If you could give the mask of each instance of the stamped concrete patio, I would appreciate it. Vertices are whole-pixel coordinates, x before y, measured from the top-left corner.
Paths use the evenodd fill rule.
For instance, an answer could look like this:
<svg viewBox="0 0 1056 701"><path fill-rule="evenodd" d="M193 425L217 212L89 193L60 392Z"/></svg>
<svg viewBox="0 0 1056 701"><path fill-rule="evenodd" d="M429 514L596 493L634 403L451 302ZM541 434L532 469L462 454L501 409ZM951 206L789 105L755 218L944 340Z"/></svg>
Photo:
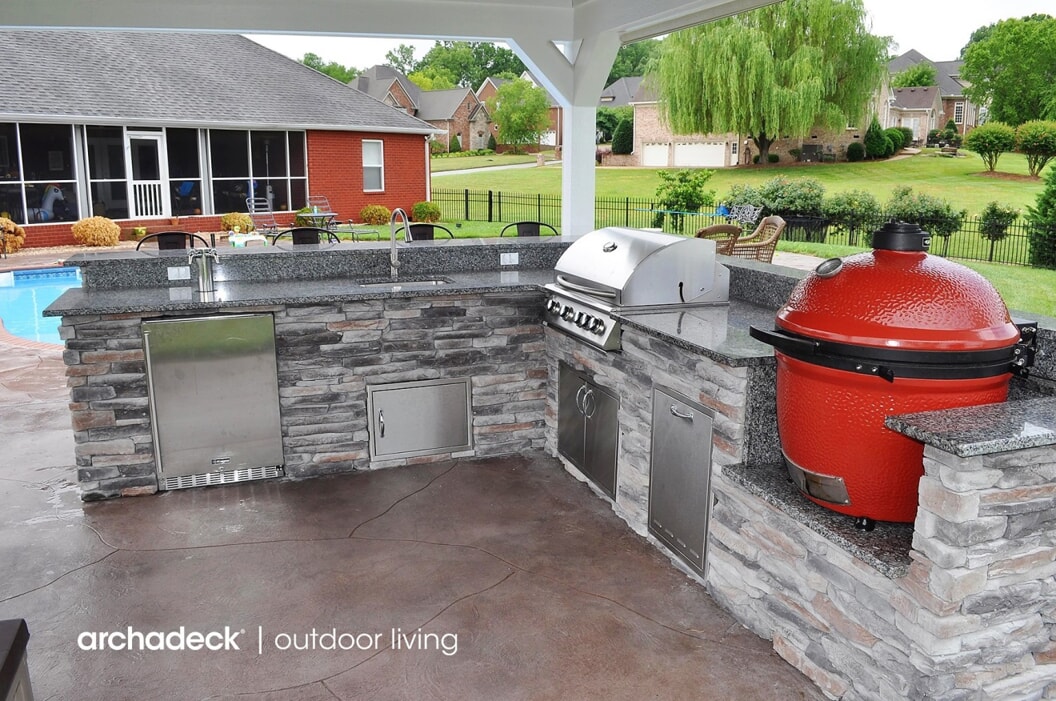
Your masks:
<svg viewBox="0 0 1056 701"><path fill-rule="evenodd" d="M626 527L589 489L544 455L447 462L299 482L270 481L181 491L84 505L75 486L74 449L60 349L8 339L0 342L0 414L4 428L0 459L0 618L26 618L30 629L29 664L36 699L264 699L276 701L319 699L819 699L823 696L805 677L781 660L766 642L741 627L663 555ZM239 647L214 651L88 650L104 632L128 633L129 628L141 633L220 632Z"/></svg>

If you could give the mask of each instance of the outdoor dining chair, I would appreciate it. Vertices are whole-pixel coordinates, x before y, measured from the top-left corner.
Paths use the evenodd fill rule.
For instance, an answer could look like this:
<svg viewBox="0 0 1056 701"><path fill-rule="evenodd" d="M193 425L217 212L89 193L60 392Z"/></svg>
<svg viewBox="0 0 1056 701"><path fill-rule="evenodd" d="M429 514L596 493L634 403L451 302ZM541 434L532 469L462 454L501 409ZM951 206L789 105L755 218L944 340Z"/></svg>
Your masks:
<svg viewBox="0 0 1056 701"><path fill-rule="evenodd" d="M768 263L772 262L777 243L786 226L786 221L782 217L772 215L764 218L753 233L749 236L739 240L732 248L728 255L735 257L750 259Z"/></svg>
<svg viewBox="0 0 1056 701"><path fill-rule="evenodd" d="M205 247L212 247L211 243L200 235L182 231L168 231L145 235L137 244L136 250L139 250L143 245L149 241L156 242L158 250L177 250L191 248L195 247L196 242L200 242Z"/></svg>
<svg viewBox="0 0 1056 701"><path fill-rule="evenodd" d="M330 243L331 244L340 243L339 237L332 232L326 229L315 227L296 227L278 233L273 236L271 241L272 245L276 245L280 239L290 237L294 246L295 245Z"/></svg>
<svg viewBox="0 0 1056 701"><path fill-rule="evenodd" d="M716 253L720 255L729 255L733 247L737 242L742 230L740 226L733 224L714 224L699 230L696 234L696 238L701 238L715 241L716 245Z"/></svg>
<svg viewBox="0 0 1056 701"><path fill-rule="evenodd" d="M265 197L248 197L246 200L248 212L255 229L259 233L267 235L272 235L276 233L280 230L281 226L277 221L271 208L269 200Z"/></svg>
<svg viewBox="0 0 1056 701"><path fill-rule="evenodd" d="M505 236L506 232L511 229L515 229L517 236L541 236L543 228L549 229L554 236L559 235L554 227L546 223L535 221L521 221L509 224L500 231L500 237Z"/></svg>
<svg viewBox="0 0 1056 701"><path fill-rule="evenodd" d="M451 238L454 238L452 232L444 226L433 223L411 223L409 226L409 231L407 236L405 236L405 240L410 241L434 240L437 232L438 231L445 233ZM396 232L398 234L405 228L401 226Z"/></svg>
<svg viewBox="0 0 1056 701"><path fill-rule="evenodd" d="M313 226L326 229L331 231L335 228L337 220L337 215L332 208L327 195L308 195L306 204L308 212L301 212L298 216L305 220L310 221Z"/></svg>

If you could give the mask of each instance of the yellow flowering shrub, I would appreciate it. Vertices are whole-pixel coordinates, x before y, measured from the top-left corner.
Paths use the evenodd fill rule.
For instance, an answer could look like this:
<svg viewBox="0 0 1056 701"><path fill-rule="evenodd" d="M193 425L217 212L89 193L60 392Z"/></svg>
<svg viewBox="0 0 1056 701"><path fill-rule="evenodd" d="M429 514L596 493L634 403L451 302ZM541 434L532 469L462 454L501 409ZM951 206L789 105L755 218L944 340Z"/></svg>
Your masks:
<svg viewBox="0 0 1056 701"><path fill-rule="evenodd" d="M0 217L0 229L3 233L3 253L10 253L18 251L23 245L25 238L25 230L11 219L4 217Z"/></svg>
<svg viewBox="0 0 1056 701"><path fill-rule="evenodd" d="M99 247L116 246L120 238L121 231L120 226L110 219L102 216L95 216L82 219L72 225L71 230L74 239L79 245Z"/></svg>
<svg viewBox="0 0 1056 701"><path fill-rule="evenodd" d="M389 209L382 205L372 204L364 207L360 213L360 218L363 223L374 225L388 224L391 213Z"/></svg>
<svg viewBox="0 0 1056 701"><path fill-rule="evenodd" d="M235 231L237 226L238 233L247 233L253 230L254 226L251 218L247 213L231 212L221 216L220 223L223 231Z"/></svg>

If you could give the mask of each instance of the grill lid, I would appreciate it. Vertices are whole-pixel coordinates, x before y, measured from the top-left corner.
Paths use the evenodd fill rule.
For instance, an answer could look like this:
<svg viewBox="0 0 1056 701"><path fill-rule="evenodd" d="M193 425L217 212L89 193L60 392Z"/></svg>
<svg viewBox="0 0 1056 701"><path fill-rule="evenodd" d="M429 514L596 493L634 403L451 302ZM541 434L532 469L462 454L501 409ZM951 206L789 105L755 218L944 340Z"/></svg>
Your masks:
<svg viewBox="0 0 1056 701"><path fill-rule="evenodd" d="M616 306L654 306L661 305L723 302L728 301L729 274L727 269L716 262L714 241L620 227L607 227L585 234L572 243L559 259L555 267L559 284L581 292L608 299Z"/></svg>

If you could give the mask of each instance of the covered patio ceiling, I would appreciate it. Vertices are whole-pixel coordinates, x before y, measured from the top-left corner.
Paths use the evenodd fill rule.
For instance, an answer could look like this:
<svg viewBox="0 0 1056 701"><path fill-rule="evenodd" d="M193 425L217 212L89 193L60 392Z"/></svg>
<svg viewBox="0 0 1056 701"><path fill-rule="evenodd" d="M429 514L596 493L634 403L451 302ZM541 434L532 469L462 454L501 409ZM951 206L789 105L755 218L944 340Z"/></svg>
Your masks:
<svg viewBox="0 0 1056 701"><path fill-rule="evenodd" d="M7 0L0 21L2 27L194 30L234 33L266 33L503 41L511 47L564 108L564 147L562 232L577 235L594 229L594 163L596 106L618 48L625 43L652 37L768 4L774 0L530 0L218 0L93 0L63 0L47 3L36 0Z"/></svg>

